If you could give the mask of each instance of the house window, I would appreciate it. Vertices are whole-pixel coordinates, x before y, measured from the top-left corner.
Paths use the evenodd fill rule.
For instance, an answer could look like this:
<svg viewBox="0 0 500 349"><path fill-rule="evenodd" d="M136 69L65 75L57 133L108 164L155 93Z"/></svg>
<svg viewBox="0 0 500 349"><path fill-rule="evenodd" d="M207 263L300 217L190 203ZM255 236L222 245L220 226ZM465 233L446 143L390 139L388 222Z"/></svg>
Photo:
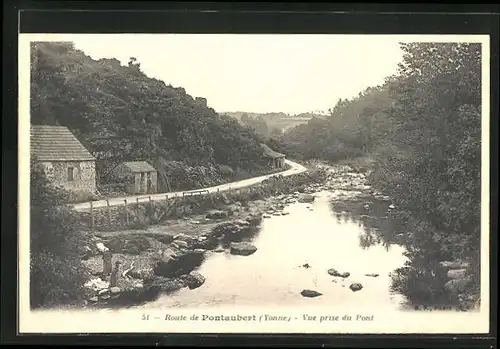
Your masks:
<svg viewBox="0 0 500 349"><path fill-rule="evenodd" d="M68 170L67 175L68 181L73 181L74 179L74 169L73 167L69 167Z"/></svg>

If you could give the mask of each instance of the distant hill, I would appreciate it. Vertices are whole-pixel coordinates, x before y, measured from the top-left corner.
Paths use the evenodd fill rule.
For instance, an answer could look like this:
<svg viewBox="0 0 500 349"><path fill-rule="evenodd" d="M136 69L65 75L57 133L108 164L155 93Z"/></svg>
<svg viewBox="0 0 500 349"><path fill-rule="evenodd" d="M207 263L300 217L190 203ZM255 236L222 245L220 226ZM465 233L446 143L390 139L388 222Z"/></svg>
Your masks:
<svg viewBox="0 0 500 349"><path fill-rule="evenodd" d="M290 114L282 112L256 113L239 111L235 112L224 112L223 114L233 117L243 124L251 127L257 131L262 136L267 137L277 130L282 132L299 125L307 123L310 119L317 118L324 119L327 117L320 114L310 113Z"/></svg>
<svg viewBox="0 0 500 349"><path fill-rule="evenodd" d="M127 66L122 66L117 59L106 59L94 60L68 42L38 42L31 45L31 123L36 124L51 124L68 126L97 159L98 175L104 180L108 170L121 161L132 160L148 160L159 170L160 189L200 186L220 181L216 164L223 164L246 171L261 171L261 138L250 128L241 126L234 118L220 115L207 106L205 98L192 98L182 87L175 88L161 81L147 76L141 71L139 62L132 58Z"/></svg>

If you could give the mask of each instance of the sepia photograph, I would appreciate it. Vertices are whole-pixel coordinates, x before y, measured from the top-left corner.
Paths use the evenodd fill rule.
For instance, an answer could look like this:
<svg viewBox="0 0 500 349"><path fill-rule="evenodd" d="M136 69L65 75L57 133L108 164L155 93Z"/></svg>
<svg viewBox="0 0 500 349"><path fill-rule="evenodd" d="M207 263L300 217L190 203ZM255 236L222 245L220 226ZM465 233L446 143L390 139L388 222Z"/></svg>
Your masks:
<svg viewBox="0 0 500 349"><path fill-rule="evenodd" d="M474 35L156 34L19 34L19 303L21 332L191 332L195 332L324 333L468 333L489 331L489 36Z"/></svg>

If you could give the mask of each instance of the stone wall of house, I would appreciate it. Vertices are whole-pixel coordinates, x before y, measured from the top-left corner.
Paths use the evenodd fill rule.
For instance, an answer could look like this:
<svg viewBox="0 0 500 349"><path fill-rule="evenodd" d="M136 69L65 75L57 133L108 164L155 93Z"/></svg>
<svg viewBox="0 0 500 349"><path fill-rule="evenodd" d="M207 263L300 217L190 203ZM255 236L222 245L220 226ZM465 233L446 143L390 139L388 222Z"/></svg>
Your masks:
<svg viewBox="0 0 500 349"><path fill-rule="evenodd" d="M141 190L141 172L132 172L127 166L121 165L114 170L114 176L120 183L124 183L127 193L132 194L157 193L157 172L154 171L150 172L142 172L144 176L144 190ZM151 182L154 189L146 193L147 185L147 179L148 173L151 178Z"/></svg>
<svg viewBox="0 0 500 349"><path fill-rule="evenodd" d="M46 175L49 180L56 185L70 191L74 199L85 198L91 195L94 195L96 191L96 178L95 161L55 161L51 162L41 162ZM69 168L73 168L73 180L69 180L68 174Z"/></svg>
<svg viewBox="0 0 500 349"><path fill-rule="evenodd" d="M132 191L129 193L134 194L157 193L157 172L147 172L143 172L144 178L144 187L141 187L141 173L135 173L134 176L134 184L135 186L132 193ZM148 173L149 173L150 176L153 189L149 192L147 192L147 183Z"/></svg>
<svg viewBox="0 0 500 349"><path fill-rule="evenodd" d="M157 187L158 189L157 180L157 172L151 172L151 180L153 188L152 187L151 193L156 193L158 192Z"/></svg>

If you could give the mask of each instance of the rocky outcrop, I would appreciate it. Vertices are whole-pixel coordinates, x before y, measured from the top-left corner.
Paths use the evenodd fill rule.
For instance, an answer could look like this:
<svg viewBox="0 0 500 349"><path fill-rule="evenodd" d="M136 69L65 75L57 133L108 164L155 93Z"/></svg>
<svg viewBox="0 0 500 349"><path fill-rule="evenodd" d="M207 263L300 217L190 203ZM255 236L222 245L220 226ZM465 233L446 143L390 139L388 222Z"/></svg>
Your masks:
<svg viewBox="0 0 500 349"><path fill-rule="evenodd" d="M256 252L257 248L253 245L249 243L244 242L240 242L238 243L234 242L230 244L230 253L234 255L248 256Z"/></svg>

